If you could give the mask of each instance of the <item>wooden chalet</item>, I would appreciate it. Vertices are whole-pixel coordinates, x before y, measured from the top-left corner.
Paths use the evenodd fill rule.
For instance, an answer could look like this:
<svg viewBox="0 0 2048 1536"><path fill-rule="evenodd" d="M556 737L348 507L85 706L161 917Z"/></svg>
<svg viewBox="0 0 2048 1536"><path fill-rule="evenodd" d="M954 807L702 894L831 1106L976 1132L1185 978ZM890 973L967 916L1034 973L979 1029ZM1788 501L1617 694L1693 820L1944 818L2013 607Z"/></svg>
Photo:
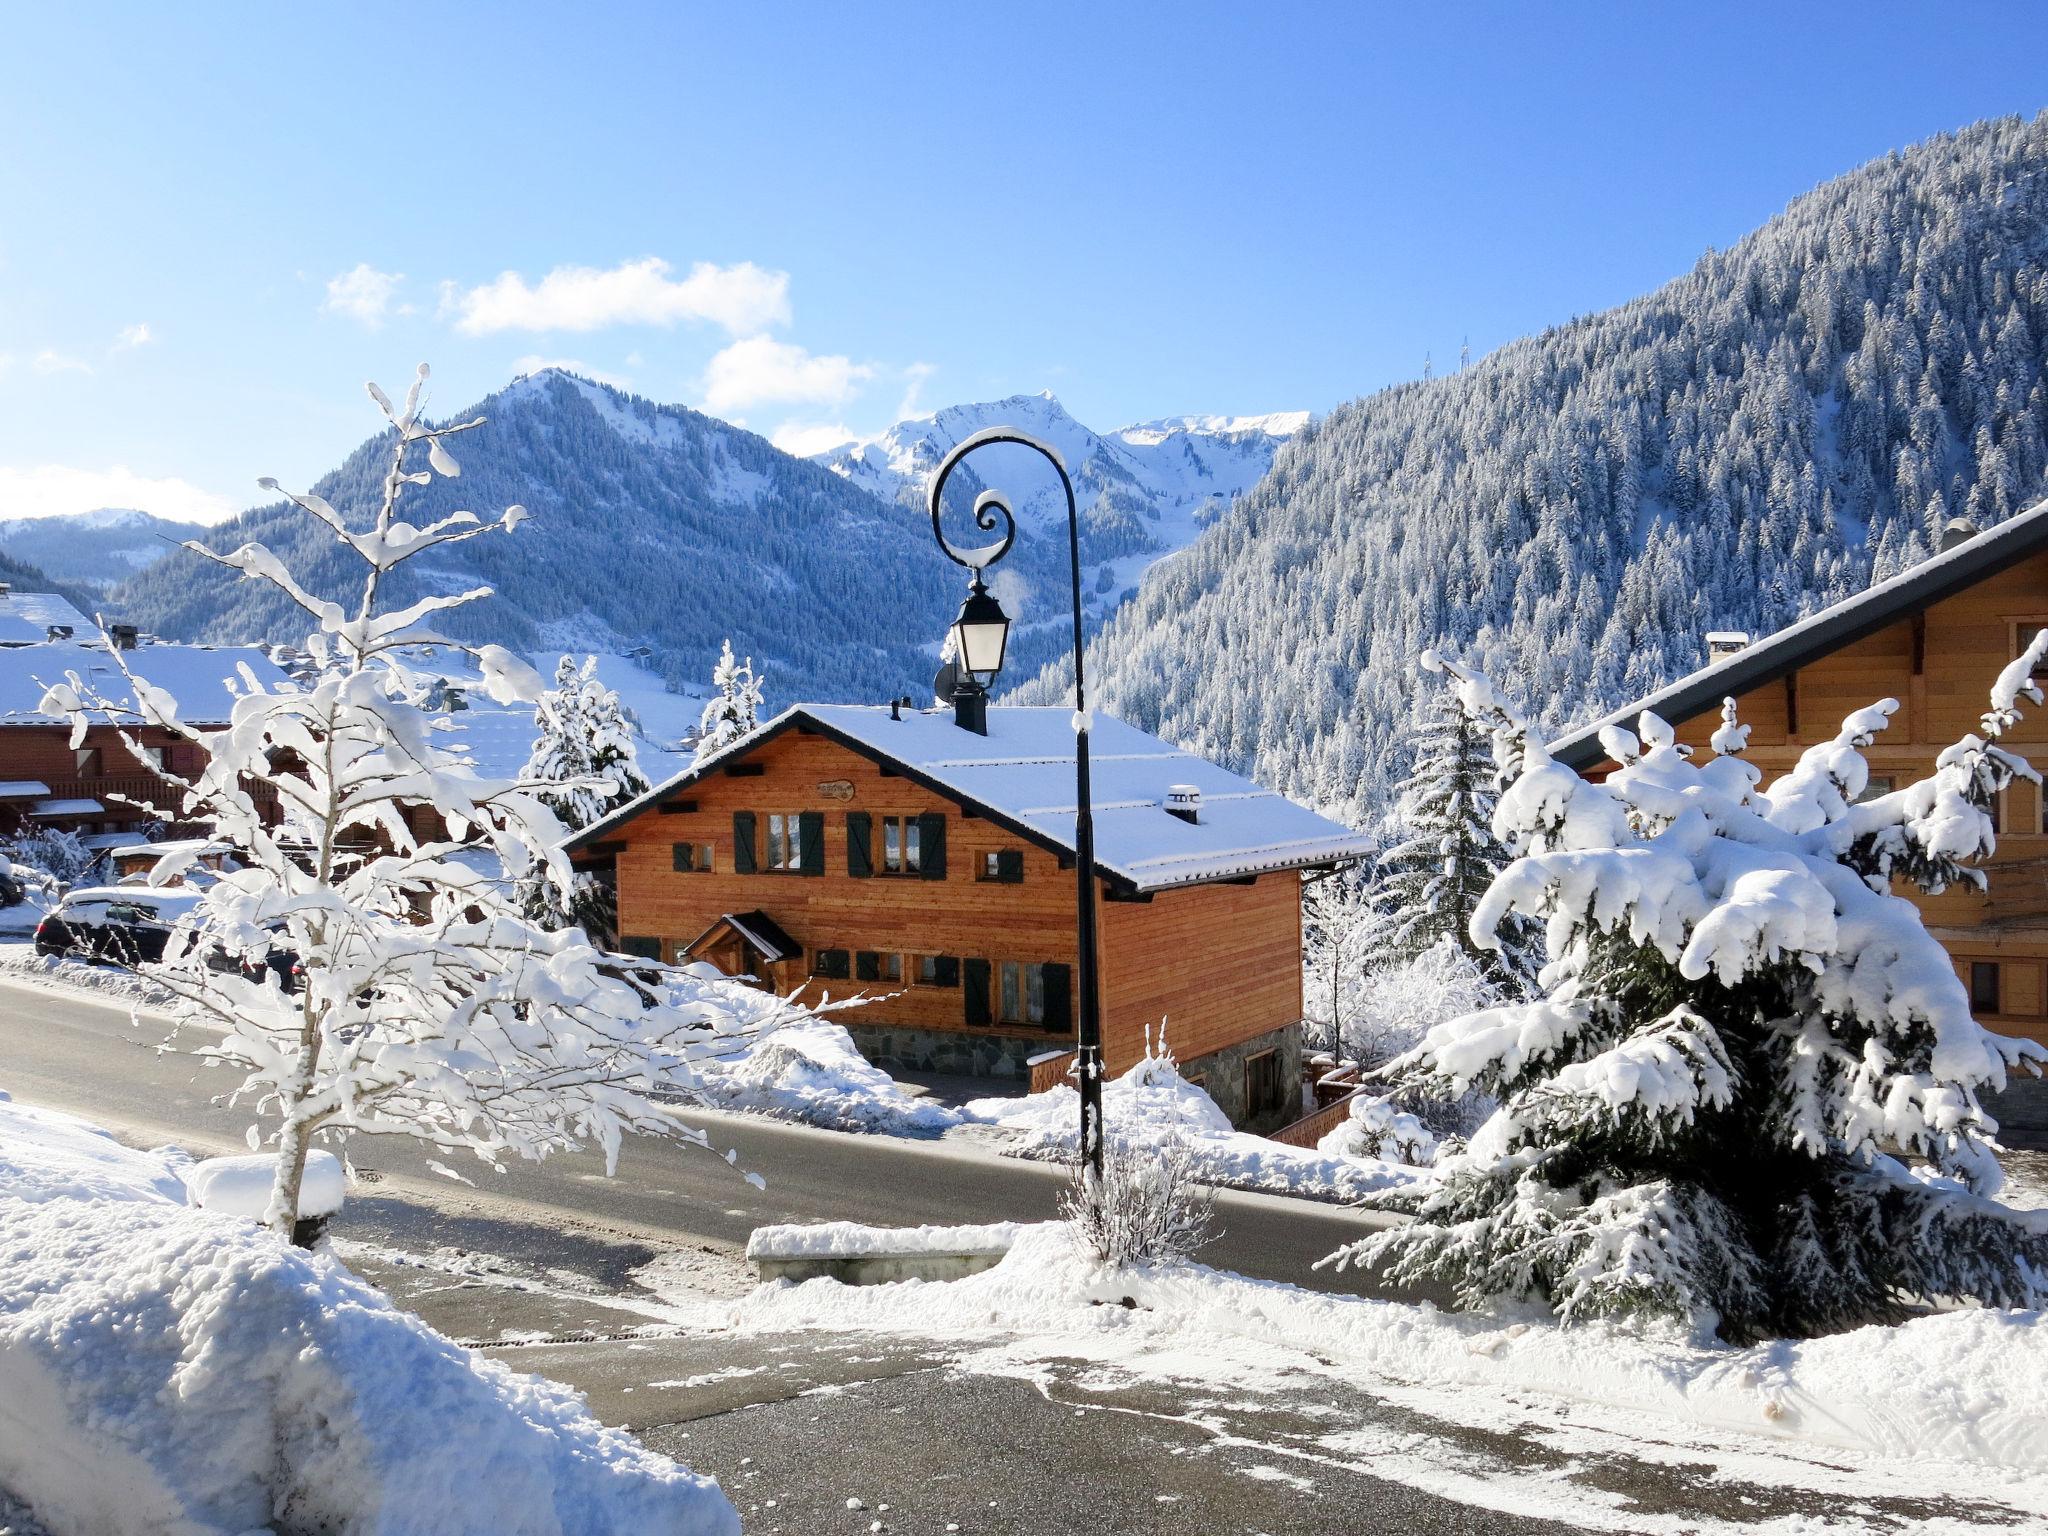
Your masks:
<svg viewBox="0 0 2048 1536"><path fill-rule="evenodd" d="M1550 748L1556 759L1596 778L1616 767L1599 740L1606 726L1629 727L1646 710L1671 723L1679 740L1705 755L1724 699L1734 698L1741 721L1752 727L1746 756L1771 778L1792 766L1806 747L1833 738L1847 714L1884 698L1897 699L1901 708L1864 754L1871 767L1871 796L1931 774L1937 753L1976 728L1996 676L2048 622L2048 502L1979 535L1960 528L1934 558L1769 637L1715 636L1707 667L1564 737ZM2000 798L1997 853L1986 867L1987 891L1959 887L1934 897L1903 889L1921 908L1931 932L1948 948L1980 1019L1995 1030L2048 1043L2048 812L2040 786L2018 781ZM2030 708L2006 744L2048 768L2048 709Z"/></svg>
<svg viewBox="0 0 2048 1536"><path fill-rule="evenodd" d="M952 711L801 704L574 837L565 845L579 867L611 870L616 881L623 949L672 962L700 960L809 1000L866 993L880 1000L840 1018L873 1061L900 1069L1022 1076L1032 1058L1071 1046L1074 1032L1076 936L1074 736L1067 708L989 708L986 735L959 726ZM1184 1070L1239 1124L1268 1129L1299 1114L1302 926L1299 873L1365 856L1370 845L1353 831L1118 721L1099 717L1091 732L1104 1053L1111 1074L1131 1067L1161 1025Z"/></svg>
<svg viewBox="0 0 2048 1536"><path fill-rule="evenodd" d="M59 639L34 644L0 645L0 835L28 826L54 827L114 841L130 841L140 826L155 821L178 826L184 793L166 775L190 776L201 768L203 749L160 729L135 725L126 729L141 751L132 751L120 726L105 721L90 725L82 742L74 746L70 722L39 711L44 689L73 673L109 698L126 700L129 686L106 643ZM130 669L179 700L182 718L204 729L226 726L233 705L230 684L245 667L267 683L281 679L280 669L257 647L137 643L132 630L115 630Z"/></svg>

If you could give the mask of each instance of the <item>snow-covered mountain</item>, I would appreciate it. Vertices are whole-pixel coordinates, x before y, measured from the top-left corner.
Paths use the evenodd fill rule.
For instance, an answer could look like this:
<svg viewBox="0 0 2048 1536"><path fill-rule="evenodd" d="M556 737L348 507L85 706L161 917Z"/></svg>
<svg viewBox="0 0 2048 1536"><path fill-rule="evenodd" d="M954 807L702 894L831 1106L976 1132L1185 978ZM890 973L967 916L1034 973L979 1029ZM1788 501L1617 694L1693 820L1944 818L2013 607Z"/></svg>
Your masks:
<svg viewBox="0 0 2048 1536"><path fill-rule="evenodd" d="M1095 614L1115 607L1154 563L1183 548L1265 474L1281 444L1309 423L1307 411L1250 417L1178 416L1130 426L1102 435L1079 422L1049 392L956 406L899 423L874 439L851 442L814 456L816 462L874 494L921 511L929 475L946 452L973 433L998 425L1017 427L1047 443L1060 454L1073 480L1082 521L1085 597ZM1019 518L1033 534L1064 531L1064 505L1055 476L1027 450L998 445L977 453L969 463L978 484L995 482L1019 497ZM972 497L961 496L962 524Z"/></svg>
<svg viewBox="0 0 2048 1536"><path fill-rule="evenodd" d="M159 561L183 540L204 535L203 525L166 519L139 510L106 508L83 513L37 518L0 519L0 550L40 568L55 578L99 590L109 589L120 580Z"/></svg>

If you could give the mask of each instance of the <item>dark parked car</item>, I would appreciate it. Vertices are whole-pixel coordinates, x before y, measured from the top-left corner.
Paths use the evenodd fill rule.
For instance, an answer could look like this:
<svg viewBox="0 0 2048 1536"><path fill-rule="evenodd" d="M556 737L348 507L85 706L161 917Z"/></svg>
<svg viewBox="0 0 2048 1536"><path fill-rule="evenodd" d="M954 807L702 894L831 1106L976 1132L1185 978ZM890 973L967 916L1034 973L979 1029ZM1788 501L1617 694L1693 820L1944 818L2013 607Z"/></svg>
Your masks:
<svg viewBox="0 0 2048 1536"><path fill-rule="evenodd" d="M195 891L113 886L71 891L38 925L33 936L36 953L129 965L162 960L174 923L191 912L199 898Z"/></svg>

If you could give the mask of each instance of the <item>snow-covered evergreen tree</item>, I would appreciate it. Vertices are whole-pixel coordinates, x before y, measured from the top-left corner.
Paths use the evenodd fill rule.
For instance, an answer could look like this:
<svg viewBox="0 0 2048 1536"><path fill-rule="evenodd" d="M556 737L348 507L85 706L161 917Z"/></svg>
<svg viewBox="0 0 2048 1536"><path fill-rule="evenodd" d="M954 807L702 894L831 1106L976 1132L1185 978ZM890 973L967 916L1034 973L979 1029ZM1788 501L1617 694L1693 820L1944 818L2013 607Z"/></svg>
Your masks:
<svg viewBox="0 0 2048 1536"><path fill-rule="evenodd" d="M1993 797L2030 766L2000 746L2048 646L2047 631L1999 677L1980 729L1940 754L1932 777L1869 800L1864 748L1898 707L1891 699L1857 712L1767 789L1741 754L1747 733L1727 710L1710 760L1695 765L1654 715L1609 743L1624 763L1604 784L1583 781L1523 733L1520 774L1504 794L1495 825L1519 850L1472 919L1481 943L1512 913L1546 921L1549 995L1445 1022L1399 1063L1407 1083L1455 1093L1477 1085L1502 1105L1430 1190L1386 1200L1416 1218L1342 1252L1339 1262L1387 1263L1396 1277L1444 1279L1470 1305L1507 1293L1542 1296L1564 1320L1637 1308L1672 1313L1733 1340L1812 1333L1900 1317L1917 1304L1959 1301L2020 1308L2048 1304L2048 1230L1994 1202L2002 1179L1983 1098L2020 1069L2042 1070L2048 1050L1982 1029L1950 959L1891 881L1907 879L1930 891L1984 879L1970 864L1993 851ZM1485 702L1484 678L1460 678L1469 702Z"/></svg>
<svg viewBox="0 0 2048 1536"><path fill-rule="evenodd" d="M370 387L389 424L381 505L370 528L357 532L318 494L289 497L365 566L358 595L346 604L314 595L261 543L206 556L276 590L313 621L309 676L266 687L246 677L226 730L204 734L180 721L176 699L126 669L131 652L109 651L124 673L127 698L108 699L74 673L45 694L43 712L71 717L77 739L93 718L166 729L205 749L205 767L188 782L182 817L209 821L244 863L205 888L195 916L177 925L163 963L143 970L173 995L177 1021L211 1026L201 1055L243 1072L235 1096L276 1117L277 1174L265 1224L288 1236L296 1220L306 1156L317 1134L403 1134L492 1162L595 1143L611 1162L628 1130L705 1140L677 1117L697 1060L732 1049L743 1013L702 1000L688 1009L660 1006L574 928L551 933L524 919L495 870L477 867L480 849L516 881L539 864L560 888L568 885L560 822L538 796L578 792L589 785L480 777L466 757L436 740L450 725L423 707L433 680L407 667L403 647L426 619L484 596L484 590L426 596L390 612L378 602L385 575L415 554L514 531L525 515L517 505L488 522L465 510L415 526L396 516L400 493L432 476L459 474L446 440L483 422L430 426L421 413L424 366L401 408ZM501 703L539 698L542 680L501 646L476 648L485 691ZM269 825L246 786L260 780L275 788L282 821ZM189 848L165 855L150 879L174 880L195 855ZM296 981L288 990L269 961L295 960ZM445 823L445 840L422 840L414 825ZM407 464L423 448L426 468Z"/></svg>
<svg viewBox="0 0 2048 1536"><path fill-rule="evenodd" d="M1494 753L1492 725L1469 712L1443 659L1425 650L1420 665L1426 677L1444 679L1439 702L1413 737L1411 772L1400 788L1396 813L1399 840L1379 856L1370 901L1382 920L1371 941L1376 963L1396 965L1412 961L1444 941L1454 943L1504 987L1517 993L1532 980L1537 966L1533 927L1520 919L1507 921L1495 943L1483 948L1471 935L1471 917L1511 855L1492 829L1499 773Z"/></svg>
<svg viewBox="0 0 2048 1536"><path fill-rule="evenodd" d="M696 761L700 762L756 727L763 700L762 689L749 656L744 662L736 662L729 638L723 645L721 656L714 669L712 682L717 692L706 704L700 723L700 735L696 748Z"/></svg>
<svg viewBox="0 0 2048 1536"><path fill-rule="evenodd" d="M561 787L542 791L539 797L569 832L581 830L652 787L639 767L635 739L617 694L598 677L596 657L587 657L580 666L566 654L558 662L554 687L541 695L536 707L537 737L522 776L530 781ZM616 926L616 892L597 876L579 872L566 895L544 869L538 869L520 884L520 903L528 917L552 929L578 922L598 943L610 943Z"/></svg>

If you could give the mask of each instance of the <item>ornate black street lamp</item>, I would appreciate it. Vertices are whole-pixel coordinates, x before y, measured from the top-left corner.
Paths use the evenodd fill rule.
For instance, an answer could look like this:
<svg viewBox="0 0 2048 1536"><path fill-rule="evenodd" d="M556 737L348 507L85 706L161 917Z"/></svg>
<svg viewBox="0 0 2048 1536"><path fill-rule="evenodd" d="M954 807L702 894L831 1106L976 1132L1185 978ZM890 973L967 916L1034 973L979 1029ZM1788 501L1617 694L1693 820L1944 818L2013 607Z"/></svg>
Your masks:
<svg viewBox="0 0 2048 1536"><path fill-rule="evenodd" d="M947 539L941 523L942 491L954 468L973 451L997 443L1015 444L1038 453L1057 470L1066 499L1072 591L1076 758L1076 853L1079 1004L1077 1022L1077 1060L1080 1082L1082 1157L1095 1177L1102 1172L1101 1055L1095 876L1089 761L1089 715L1085 693L1082 586L1078 544L1078 512L1073 484L1059 455L1051 446L1013 429L1000 427L981 431L959 442L942 460L931 482L929 505L934 536L947 556L972 572L970 590L953 627L954 671L953 702L960 725L986 735L986 693L1003 661L1009 620L983 581L983 572L1006 555L1016 535L1016 520L1009 502L997 488L984 489L973 503L973 522L984 533L1002 529L995 543L973 548L957 547Z"/></svg>

